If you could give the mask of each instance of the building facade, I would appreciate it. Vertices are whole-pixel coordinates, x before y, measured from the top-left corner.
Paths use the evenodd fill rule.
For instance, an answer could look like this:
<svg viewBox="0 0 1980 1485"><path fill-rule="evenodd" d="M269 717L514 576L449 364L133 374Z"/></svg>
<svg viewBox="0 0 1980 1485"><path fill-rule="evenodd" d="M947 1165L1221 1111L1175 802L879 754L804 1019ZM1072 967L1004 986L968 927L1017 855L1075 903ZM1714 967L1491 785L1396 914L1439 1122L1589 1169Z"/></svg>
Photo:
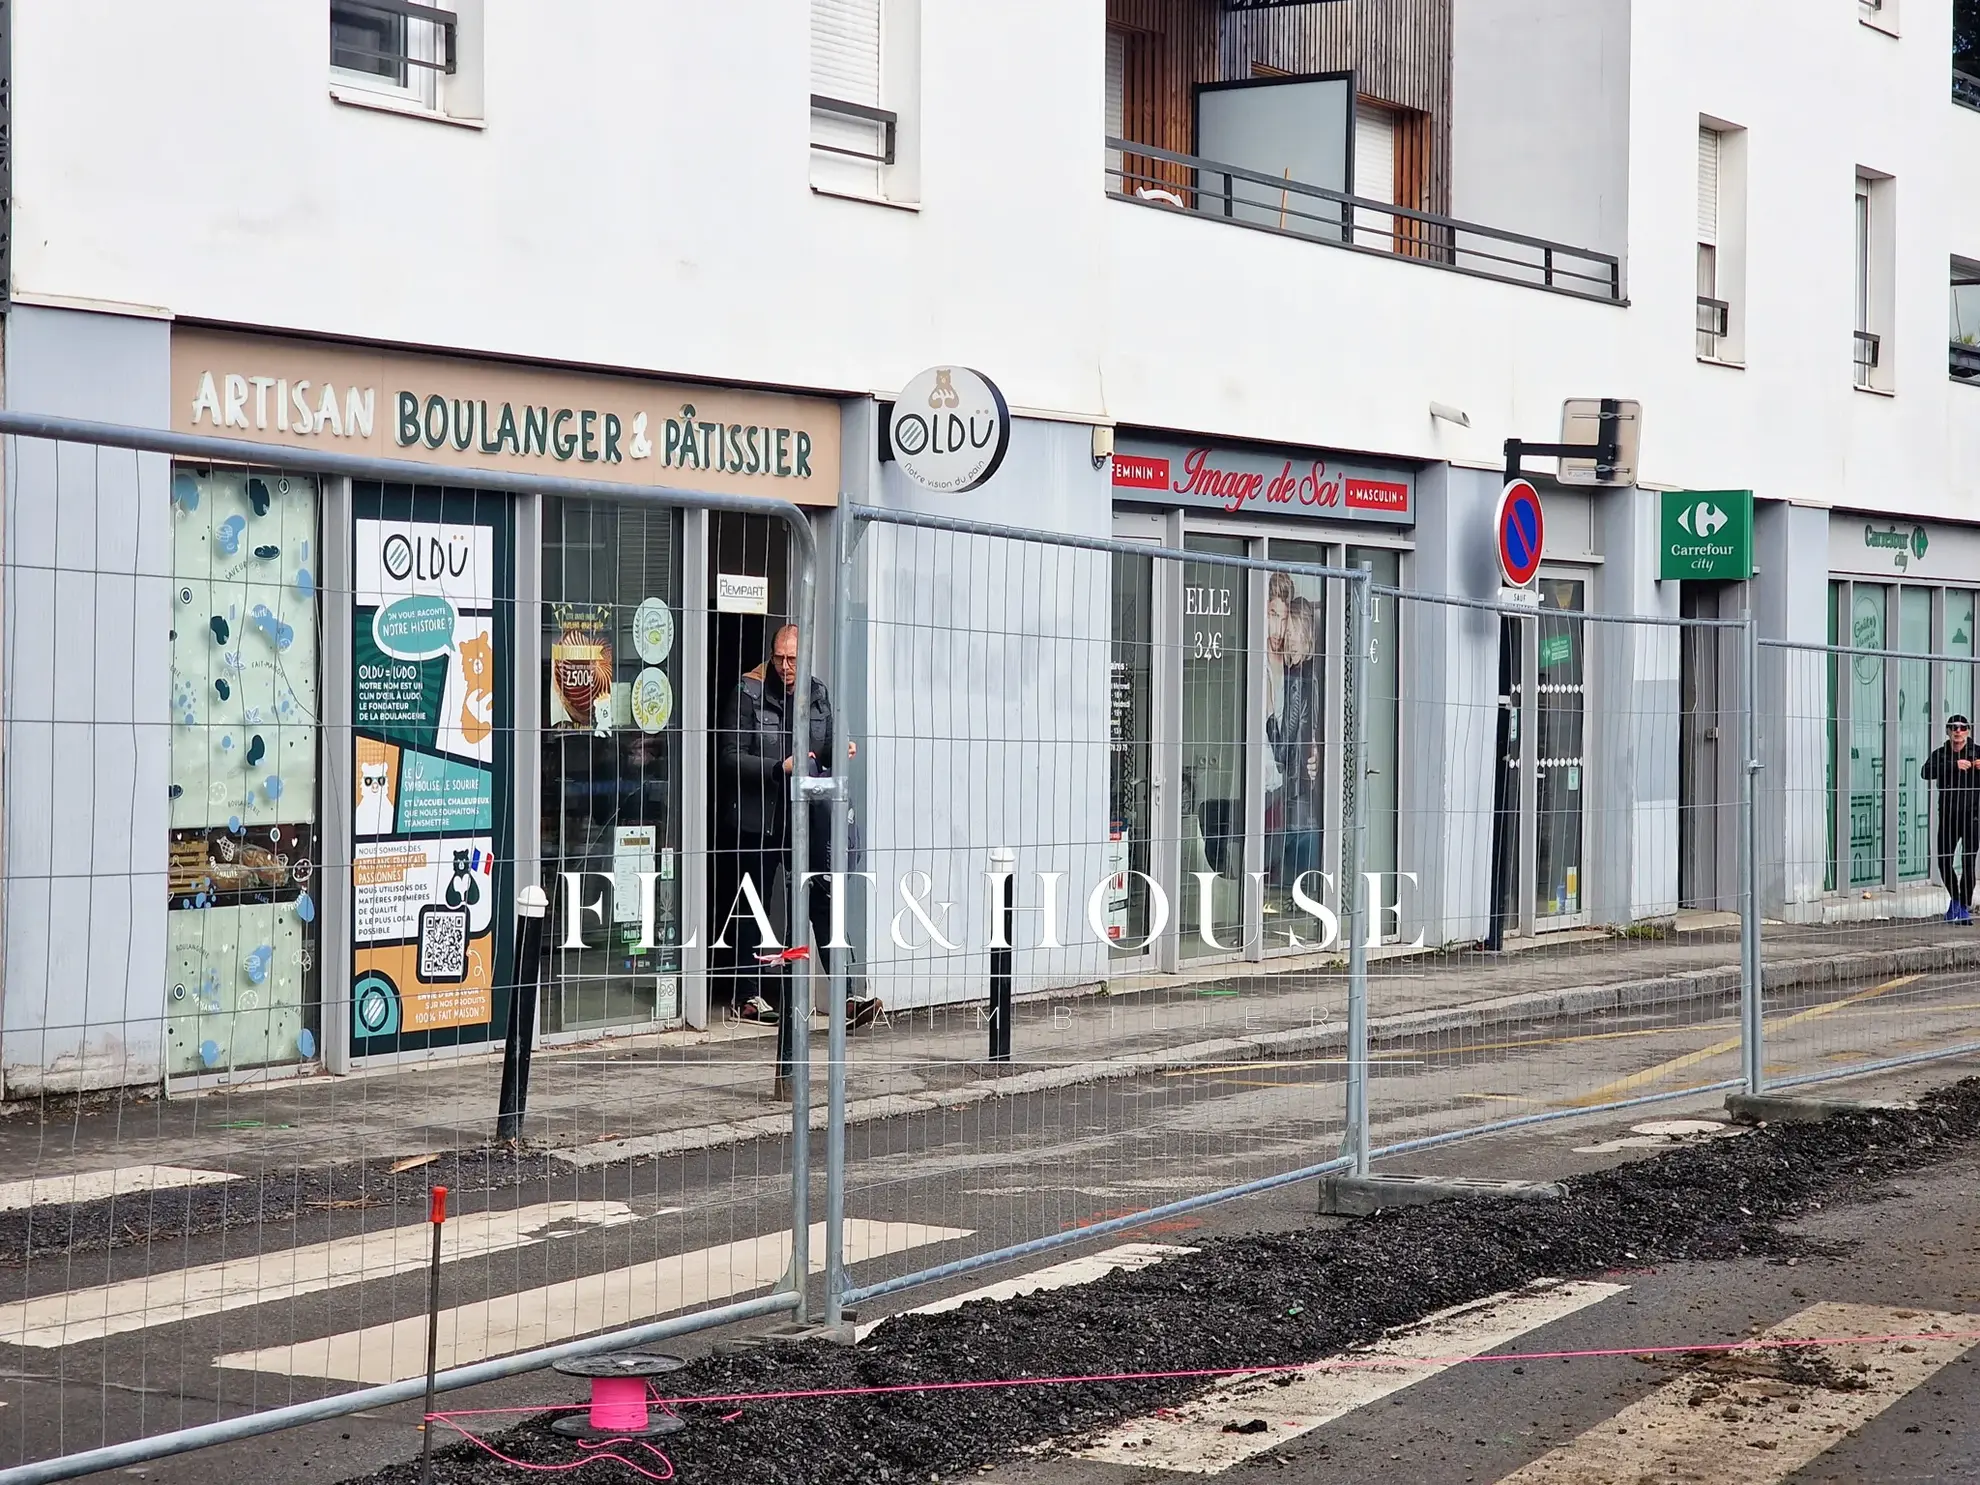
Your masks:
<svg viewBox="0 0 1980 1485"><path fill-rule="evenodd" d="M4 1075L9 1092L209 1080L487 1048L504 1018L514 892L580 870L615 881L584 948L554 951L540 1029L551 1037L709 1020L723 991L709 976L716 712L784 618L830 619L799 614L772 520L451 488L449 467L559 473L796 501L831 554L847 501L1179 550L1176 562L1088 552L1032 574L1033 623L1065 647L1051 683L936 664L927 633L988 634L993 555L876 525L857 558L855 654L820 654L864 757L852 772L870 870L978 873L991 845L1035 845L1022 870L1148 874L1188 920L1148 945L1145 889L1106 902L1120 944L1020 952L1027 984L1074 984L1270 956L1297 868L1339 859L1342 587L1270 564L1368 565L1386 590L1375 612L1371 865L1417 874L1399 927L1434 944L1477 940L1496 913L1524 935L1731 905L1736 760L1704 716L1733 703L1739 659L1719 643L1626 620L1756 616L1770 640L1970 656L1980 571L1980 205L1961 187L1980 149L1971 16L1952 1L1361 0L1279 7L1236 0L753 1L708 9L600 4L546 26L516 0L421 5L202 3L200 23L98 0L11 6L13 140L4 393L7 407L425 463L433 483L394 486L19 446L5 520ZM1933 909L1919 756L1973 693L1967 666L1770 649L1761 667L1763 892L1770 909L1810 918ZM1564 484L1534 462L1548 529L1537 614L1512 629L1514 869L1489 901L1500 619L1492 521L1508 438L1556 441L1569 398L1640 403L1642 449L1626 488ZM1011 454L979 492L942 496L908 481L884 438L896 389L930 364L980 367L1010 402ZM1751 492L1754 576L1694 583L1660 576L1667 492ZM980 995L983 957L897 950L876 897L854 922L865 968L908 1005ZM982 731L1076 759L1051 792L938 781L1025 770L1023 755L944 755L926 720L952 702ZM659 876L652 943L619 899L642 871ZM224 77L224 105L185 106L187 77ZM945 564L943 608L923 609L930 552Z"/></svg>

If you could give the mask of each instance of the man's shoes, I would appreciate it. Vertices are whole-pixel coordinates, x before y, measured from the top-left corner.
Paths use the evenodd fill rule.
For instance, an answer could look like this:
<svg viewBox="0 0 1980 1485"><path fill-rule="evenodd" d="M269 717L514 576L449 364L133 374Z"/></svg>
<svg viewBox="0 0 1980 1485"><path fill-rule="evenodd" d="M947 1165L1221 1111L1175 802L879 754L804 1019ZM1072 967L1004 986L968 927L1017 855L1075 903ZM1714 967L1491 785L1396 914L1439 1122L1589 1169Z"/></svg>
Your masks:
<svg viewBox="0 0 1980 1485"><path fill-rule="evenodd" d="M736 1013L738 1019L763 1024L775 1025L779 1019L777 1009L761 996L755 996L739 1007Z"/></svg>
<svg viewBox="0 0 1980 1485"><path fill-rule="evenodd" d="M1957 898L1950 898L1948 907L1943 916L1945 921L1952 923L1958 922L1961 909L1961 905Z"/></svg>
<svg viewBox="0 0 1980 1485"><path fill-rule="evenodd" d="M1970 909L1962 903L1957 910L1957 915L1953 920L1956 924L1965 925L1970 925L1972 920Z"/></svg>
<svg viewBox="0 0 1980 1485"><path fill-rule="evenodd" d="M850 1029L858 1029L869 1025L884 1013L884 1006L878 997L850 998L847 1008L847 1024Z"/></svg>

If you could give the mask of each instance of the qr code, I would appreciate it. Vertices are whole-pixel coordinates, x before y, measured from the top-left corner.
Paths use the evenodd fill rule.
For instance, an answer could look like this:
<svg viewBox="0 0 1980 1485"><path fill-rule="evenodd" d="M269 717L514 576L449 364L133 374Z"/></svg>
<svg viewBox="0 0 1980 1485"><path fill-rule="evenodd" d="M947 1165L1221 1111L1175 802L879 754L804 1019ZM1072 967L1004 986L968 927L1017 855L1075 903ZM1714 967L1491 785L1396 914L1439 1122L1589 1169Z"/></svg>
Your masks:
<svg viewBox="0 0 1980 1485"><path fill-rule="evenodd" d="M469 910L465 907L457 908L429 905L421 909L420 917L418 978L427 984L460 983L466 979L468 958Z"/></svg>

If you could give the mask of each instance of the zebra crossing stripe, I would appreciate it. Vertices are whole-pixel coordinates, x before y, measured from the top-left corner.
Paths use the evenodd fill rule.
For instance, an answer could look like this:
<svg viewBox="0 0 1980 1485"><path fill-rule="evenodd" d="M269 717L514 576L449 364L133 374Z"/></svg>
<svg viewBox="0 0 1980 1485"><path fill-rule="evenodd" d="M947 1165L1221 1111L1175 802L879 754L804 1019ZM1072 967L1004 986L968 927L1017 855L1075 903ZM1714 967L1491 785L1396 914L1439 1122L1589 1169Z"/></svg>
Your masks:
<svg viewBox="0 0 1980 1485"><path fill-rule="evenodd" d="M1507 1349L1521 1336L1626 1291L1626 1287L1605 1282L1544 1282L1433 1315L1393 1333L1373 1347L1333 1358L1302 1372L1238 1378L1195 1400L1120 1424L1072 1448L1078 1458L1136 1468L1214 1475L1320 1427L1356 1409L1441 1373L1466 1358Z"/></svg>
<svg viewBox="0 0 1980 1485"><path fill-rule="evenodd" d="M1499 1485L1605 1485L1618 1481L1740 1481L1742 1485L1779 1485L1974 1346L1980 1317L1825 1302L1810 1307L1764 1333L1763 1339L1815 1339L1850 1336L1903 1336L1909 1339L1776 1351L1745 1351L1672 1358L1687 1370L1643 1399L1502 1479ZM1928 1338L1933 1331L1964 1333L1941 1341Z"/></svg>
<svg viewBox="0 0 1980 1485"><path fill-rule="evenodd" d="M732 1299L776 1284L790 1265L791 1234L783 1231L648 1261L447 1309L440 1315L438 1364L444 1370ZM417 1315L318 1339L220 1356L215 1367L369 1383L395 1382L419 1375L425 1370L427 1318ZM969 1230L847 1218L843 1252L851 1264L971 1236ZM824 1271L824 1223L811 1228L811 1272Z"/></svg>
<svg viewBox="0 0 1980 1485"><path fill-rule="evenodd" d="M46 1205L66 1205L149 1191L224 1183L240 1179L232 1173L164 1165L144 1165L63 1175L44 1175L0 1184L0 1211L11 1211Z"/></svg>
<svg viewBox="0 0 1980 1485"><path fill-rule="evenodd" d="M427 1268L431 1254L431 1227L418 1223L152 1274L147 1276L0 1305L0 1343L51 1349L259 1305L273 1303ZM443 1227L443 1262L477 1258L527 1247L582 1228L619 1226L639 1220L625 1203L563 1201L457 1216Z"/></svg>

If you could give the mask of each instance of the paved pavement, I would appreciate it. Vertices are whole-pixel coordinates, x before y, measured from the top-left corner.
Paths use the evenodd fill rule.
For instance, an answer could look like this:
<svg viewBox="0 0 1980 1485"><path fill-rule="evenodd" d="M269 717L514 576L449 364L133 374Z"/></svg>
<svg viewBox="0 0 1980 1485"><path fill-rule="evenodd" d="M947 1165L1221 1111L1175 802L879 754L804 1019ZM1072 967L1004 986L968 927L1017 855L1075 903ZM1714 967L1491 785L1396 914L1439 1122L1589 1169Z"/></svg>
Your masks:
<svg viewBox="0 0 1980 1485"><path fill-rule="evenodd" d="M1339 1050L1344 1037L1345 983L1338 965L1216 968L1179 981L1131 982L1106 993L1021 999L1014 1021L1014 1064L986 1065L987 1031L975 1006L904 1012L854 1036L848 1087L855 1122L994 1104L1016 1094L1143 1074L1151 1068ZM103 1097L0 1108L0 1163L19 1178L37 1180L141 1164L259 1173L482 1146L491 1138L500 1076L498 1057L430 1060L353 1077L288 1079L179 1099ZM1499 957L1464 951L1378 958L1371 971L1371 1012L1379 1039L1428 1039L1657 1008L1690 1019L1719 1014L1737 987L1737 921L1717 915L1689 919L1700 927L1655 938L1624 938L1597 932L1562 934ZM581 1164L733 1146L776 1135L788 1118L770 1099L771 1031L731 1022L704 1033L682 1032L603 1039L536 1055L527 1134L534 1147L569 1152ZM1980 933L1930 920L1810 927L1768 923L1763 938L1769 1008L1877 977L1980 964ZM814 1128L823 1123L823 1020L813 1041Z"/></svg>
<svg viewBox="0 0 1980 1485"><path fill-rule="evenodd" d="M296 1220L33 1262L14 1272L0 1296L0 1356L9 1369L0 1407L0 1464L320 1395L359 1381L416 1375L423 1365L426 1227L405 1210L329 1202ZM849 1246L858 1283L1040 1237L1077 1235L1099 1220L1327 1159L1341 1138L1341 1064L1324 1051L1308 1055L1221 1058L1145 1069L1097 1083L1042 1087L977 1106L898 1112L857 1127L850 1152ZM446 1356L460 1362L768 1289L788 1265L787 1145L762 1138L617 1165L558 1164L520 1187L472 1197L448 1234L443 1299ZM1724 997L1698 995L1539 1019L1485 1019L1385 1044L1374 1094L1378 1143L1543 1114L1554 1120L1412 1155L1408 1170L1534 1178L1572 1174L1664 1143L1644 1121L1717 1113L1718 1094L1695 1093L1634 1113L1580 1114L1592 1095L1644 1097L1734 1076L1738 1043ZM1784 991L1770 1011L1769 1053L1778 1075L1898 1046L1938 1047L1972 1036L1973 974L1943 971L1827 982ZM409 1453L416 1438L408 1411L395 1409L141 1468L143 1477L169 1481L335 1479ZM1037 1269L1128 1243L1186 1244L1197 1233L1310 1222L1312 1187L1304 1184L1058 1250L1029 1261ZM569 1384L539 1375L463 1394L462 1407L525 1406L563 1398ZM872 1307L864 1319L1024 1272L1025 1265L960 1276ZM1891 1097L1959 1074L1960 1065L1935 1064L1890 1074L1859 1087ZM1645 1303L1636 1288L1551 1320L1520 1343ZM1461 1368L1407 1391L1476 1385ZM1596 1403L1561 1397L1559 1417L1586 1421ZM1833 1296L1852 1303L1892 1302L1842 1284ZM1315 1433L1366 1427L1360 1411ZM1505 1460L1538 1438L1511 1434ZM1531 959L1529 981L1552 968Z"/></svg>

